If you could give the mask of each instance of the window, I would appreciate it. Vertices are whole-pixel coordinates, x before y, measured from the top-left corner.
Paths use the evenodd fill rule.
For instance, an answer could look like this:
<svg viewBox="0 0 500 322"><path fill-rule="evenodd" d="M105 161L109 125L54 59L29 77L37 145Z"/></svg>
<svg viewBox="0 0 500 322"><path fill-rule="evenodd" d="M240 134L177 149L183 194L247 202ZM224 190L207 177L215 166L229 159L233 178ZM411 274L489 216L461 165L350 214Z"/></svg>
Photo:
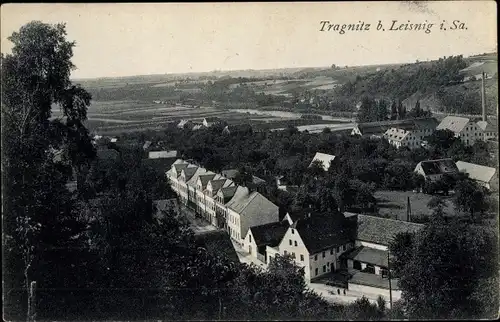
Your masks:
<svg viewBox="0 0 500 322"><path fill-rule="evenodd" d="M302 253L300 256L300 260L303 261L304 261L304 256Z"/></svg>
<svg viewBox="0 0 500 322"><path fill-rule="evenodd" d="M294 258L295 260L296 256L294 252L293 251L292 254L292 258Z"/></svg>
<svg viewBox="0 0 500 322"><path fill-rule="evenodd" d="M291 229L291 233L294 234L294 229Z"/></svg>
<svg viewBox="0 0 500 322"><path fill-rule="evenodd" d="M332 254L333 256L334 251L332 248L330 251L331 256Z"/></svg>
<svg viewBox="0 0 500 322"><path fill-rule="evenodd" d="M339 253L340 251L340 247L337 247L336 252Z"/></svg>
<svg viewBox="0 0 500 322"><path fill-rule="evenodd" d="M318 268L315 268L315 276L318 275Z"/></svg>
<svg viewBox="0 0 500 322"><path fill-rule="evenodd" d="M343 245L342 248L344 252L346 249L346 245Z"/></svg>
<svg viewBox="0 0 500 322"><path fill-rule="evenodd" d="M325 252L322 252L322 257L325 258Z"/></svg>
<svg viewBox="0 0 500 322"><path fill-rule="evenodd" d="M284 253L285 256L289 253L285 250Z"/></svg>
<svg viewBox="0 0 500 322"><path fill-rule="evenodd" d="M314 258L315 262L317 259L317 255L315 255Z"/></svg>
<svg viewBox="0 0 500 322"><path fill-rule="evenodd" d="M292 241L293 240L289 239L289 245L292 245Z"/></svg>
<svg viewBox="0 0 500 322"><path fill-rule="evenodd" d="M297 241L294 241L294 246L298 246Z"/></svg>
<svg viewBox="0 0 500 322"><path fill-rule="evenodd" d="M252 242L252 237L253 236L249 235L249 242Z"/></svg>
<svg viewBox="0 0 500 322"><path fill-rule="evenodd" d="M323 265L323 273L327 272L326 271L326 265Z"/></svg>

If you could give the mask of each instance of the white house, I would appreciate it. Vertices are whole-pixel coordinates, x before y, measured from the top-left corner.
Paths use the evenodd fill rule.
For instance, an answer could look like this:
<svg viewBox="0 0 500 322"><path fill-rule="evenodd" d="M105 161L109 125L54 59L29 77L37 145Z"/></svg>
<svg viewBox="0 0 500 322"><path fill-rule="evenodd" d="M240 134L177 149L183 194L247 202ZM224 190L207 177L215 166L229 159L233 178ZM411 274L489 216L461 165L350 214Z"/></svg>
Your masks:
<svg viewBox="0 0 500 322"><path fill-rule="evenodd" d="M411 130L407 130L399 128L390 128L385 132L383 137L388 140L389 143L397 148L406 147L410 149L421 147L422 141L422 137L417 135Z"/></svg>
<svg viewBox="0 0 500 322"><path fill-rule="evenodd" d="M446 116L437 127L436 130L449 130L453 132L455 136L461 140L465 145L473 145L477 141L484 140L483 130L477 123L473 121L469 118L452 116Z"/></svg>
<svg viewBox="0 0 500 322"><path fill-rule="evenodd" d="M419 162L415 168L415 172L421 175L426 179L434 182L439 180L445 174L453 175L459 172L456 163L451 159L445 159L427 160Z"/></svg>
<svg viewBox="0 0 500 322"><path fill-rule="evenodd" d="M335 156L328 154L317 152L314 157L309 166L310 168L313 164L313 163L317 161L321 163L325 171L328 171L335 158Z"/></svg>
<svg viewBox="0 0 500 322"><path fill-rule="evenodd" d="M221 119L217 117L207 117L203 119L202 125L206 127L210 127L216 124L221 123Z"/></svg>
<svg viewBox="0 0 500 322"><path fill-rule="evenodd" d="M244 249L253 257L262 262L262 266L266 266L269 264L267 260L268 258L266 251L267 246L274 247L278 246L286 232L289 226L288 222L285 220L281 221L255 226L249 228L244 241Z"/></svg>
<svg viewBox="0 0 500 322"><path fill-rule="evenodd" d="M391 128L402 129L408 131L412 131L415 137L420 137L421 139L432 134L438 125L438 121L432 117L427 118L410 119L400 120L392 120L375 122L361 123L355 125L351 132L351 135L356 135L382 138L386 132Z"/></svg>
<svg viewBox="0 0 500 322"><path fill-rule="evenodd" d="M496 169L494 168L476 164L461 161L457 161L456 165L459 171L468 174L470 179L474 180L480 185L490 190L492 187L492 183L495 187L494 181L497 181Z"/></svg>

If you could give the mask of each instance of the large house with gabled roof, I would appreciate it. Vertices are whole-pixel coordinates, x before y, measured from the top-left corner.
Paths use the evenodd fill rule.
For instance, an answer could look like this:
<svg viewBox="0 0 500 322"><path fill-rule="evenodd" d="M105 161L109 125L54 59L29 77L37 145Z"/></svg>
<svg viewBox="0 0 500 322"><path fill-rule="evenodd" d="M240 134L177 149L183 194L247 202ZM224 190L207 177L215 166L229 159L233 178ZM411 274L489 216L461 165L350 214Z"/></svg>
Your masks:
<svg viewBox="0 0 500 322"><path fill-rule="evenodd" d="M178 195L180 200L183 204L196 211L198 215L217 227L224 229L228 232L232 240L243 246L243 240L249 228L253 226L275 222L279 221L279 208L257 191L251 191L248 187L238 186L231 180L222 175L178 158L166 173L172 188Z"/></svg>

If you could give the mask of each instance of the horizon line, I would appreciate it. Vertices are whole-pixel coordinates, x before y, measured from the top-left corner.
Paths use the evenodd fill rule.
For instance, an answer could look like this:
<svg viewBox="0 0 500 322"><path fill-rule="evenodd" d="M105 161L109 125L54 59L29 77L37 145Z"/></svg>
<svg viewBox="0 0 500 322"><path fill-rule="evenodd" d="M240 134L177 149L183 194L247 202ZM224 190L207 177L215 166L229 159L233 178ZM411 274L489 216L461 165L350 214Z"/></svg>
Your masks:
<svg viewBox="0 0 500 322"><path fill-rule="evenodd" d="M85 81L94 80L115 79L139 77L156 76L166 76L168 75L173 76L195 74L223 73L253 71L266 71L294 69L302 70L305 69L330 69L330 66L303 66L299 67L288 67L266 68L258 69L254 68L240 69L215 70L207 71L192 71L168 73L159 73L141 74L118 76L103 76L87 77L69 78L73 81ZM340 67L363 67L376 65L378 66L411 64L418 63L415 61L411 62L405 61L407 62L395 62L377 63L354 65L337 65ZM463 58L466 58L492 54L496 54L498 61L498 55L497 51L493 51L489 52L486 52L468 55ZM417 62L426 62L438 60L443 57L429 58ZM444 56L444 57L457 56L461 54L454 54L456 55Z"/></svg>

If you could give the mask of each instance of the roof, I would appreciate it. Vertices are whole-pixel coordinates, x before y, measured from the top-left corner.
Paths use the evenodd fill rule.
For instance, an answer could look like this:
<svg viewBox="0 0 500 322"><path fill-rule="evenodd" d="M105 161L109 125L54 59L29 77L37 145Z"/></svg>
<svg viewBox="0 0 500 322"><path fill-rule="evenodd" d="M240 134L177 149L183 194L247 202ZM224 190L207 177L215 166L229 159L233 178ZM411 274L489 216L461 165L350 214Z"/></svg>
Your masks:
<svg viewBox="0 0 500 322"><path fill-rule="evenodd" d="M274 247L280 243L282 239L289 227L288 222L284 221L280 221L257 226L250 227L251 232L257 246L259 247L264 245Z"/></svg>
<svg viewBox="0 0 500 322"><path fill-rule="evenodd" d="M449 158L444 159L420 161L417 165L417 168L419 164L426 175L431 175L449 173L455 173L459 172L458 168L453 160Z"/></svg>
<svg viewBox="0 0 500 322"><path fill-rule="evenodd" d="M336 212L332 213L315 214L310 217L300 219L294 222L292 227L296 229L304 243L310 254L316 253L326 249L340 246L352 241L354 239L355 227L352 220L348 220L340 213Z"/></svg>
<svg viewBox="0 0 500 322"><path fill-rule="evenodd" d="M382 267L388 267L388 252L383 250L371 248L369 247L361 246L350 250L347 252L341 255L343 257L365 263L376 265Z"/></svg>
<svg viewBox="0 0 500 322"><path fill-rule="evenodd" d="M119 158L119 152L113 149L98 149L97 152L97 158L101 160L115 160Z"/></svg>
<svg viewBox="0 0 500 322"><path fill-rule="evenodd" d="M328 171L329 167L330 167L331 163L335 158L335 156L328 154L317 152L314 157L309 166L310 167L312 166L313 162L318 161L322 162L323 169L326 171Z"/></svg>
<svg viewBox="0 0 500 322"><path fill-rule="evenodd" d="M143 164L157 170L164 172L164 171L168 171L171 167L173 163L174 160L171 158L160 158L156 159L144 159L142 160ZM175 165L177 170L177 166L181 166L183 165Z"/></svg>
<svg viewBox="0 0 500 322"><path fill-rule="evenodd" d="M317 215L317 213L308 211L307 209L302 209L300 210L291 211L287 212L287 213L292 220L294 222L302 218L306 218L309 212L310 213L311 213L311 216L313 216Z"/></svg>
<svg viewBox="0 0 500 322"><path fill-rule="evenodd" d="M182 168L182 172L184 172L186 181L190 180L191 177L198 171L198 167L190 164L188 164L183 170Z"/></svg>
<svg viewBox="0 0 500 322"><path fill-rule="evenodd" d="M216 231L211 231L195 234L195 241L197 245L206 248L208 253L217 256L221 256L225 257L230 260L235 262L239 262L239 258L229 236L226 232L218 230L214 230Z"/></svg>
<svg viewBox="0 0 500 322"><path fill-rule="evenodd" d="M148 155L148 156L150 159L159 158L176 158L177 156L177 152L176 150L173 150L169 151L150 151Z"/></svg>
<svg viewBox="0 0 500 322"><path fill-rule="evenodd" d="M362 135L379 134L383 134L389 129L394 127L407 130L424 129L435 129L439 122L433 117L428 118L409 119L401 120L393 120L374 122L363 123L359 123L357 126Z"/></svg>
<svg viewBox="0 0 500 322"><path fill-rule="evenodd" d="M213 192L216 192L223 187L227 180L227 179L224 178L222 179L211 180L210 182L212 189Z"/></svg>
<svg viewBox="0 0 500 322"><path fill-rule="evenodd" d="M364 215L357 215L357 223L356 239L363 241L384 245L389 245L389 243L396 234L403 232L416 232L424 227L424 225L415 223L391 219ZM354 216L350 218L356 218Z"/></svg>
<svg viewBox="0 0 500 322"><path fill-rule="evenodd" d="M202 184L202 188L205 188L209 181L213 179L214 178L216 174L214 173L210 173L208 174L200 175L199 178L200 179Z"/></svg>
<svg viewBox="0 0 500 322"><path fill-rule="evenodd" d="M189 179L186 176L186 181L187 185L194 187L196 186L199 176L205 174L212 174L214 173L207 171L205 168L197 167L193 174ZM185 169L185 170L190 168L189 167Z"/></svg>
<svg viewBox="0 0 500 322"><path fill-rule="evenodd" d="M238 213L241 216L249 216L258 215L263 217L267 217L275 213L278 214L279 210L278 206L277 206L266 198L261 194L257 192L249 193L248 188L239 186L236 191L232 199L227 203L227 207Z"/></svg>
<svg viewBox="0 0 500 322"><path fill-rule="evenodd" d="M217 193L222 195L224 199L224 202L227 203L234 195L238 187L234 185L235 186L230 186L221 188L219 192Z"/></svg>
<svg viewBox="0 0 500 322"><path fill-rule="evenodd" d="M476 123L483 131L494 132L498 132L498 127L494 124L490 122L486 121L479 121Z"/></svg>
<svg viewBox="0 0 500 322"><path fill-rule="evenodd" d="M223 176L229 179L234 179L239 173L240 172L236 169L227 169L229 170L224 170L221 172Z"/></svg>
<svg viewBox="0 0 500 322"><path fill-rule="evenodd" d="M456 165L459 171L469 174L469 178L475 180L480 181L485 183L489 183L493 177L497 169L494 168L480 165L461 161L456 161Z"/></svg>
<svg viewBox="0 0 500 322"><path fill-rule="evenodd" d="M447 129L453 131L451 132L457 133L461 132L465 126L469 123L470 119L468 118L453 116L446 116L436 128L436 130L443 130Z"/></svg>
<svg viewBox="0 0 500 322"><path fill-rule="evenodd" d="M389 139L395 141L401 141L405 139L410 133L409 131L403 129L395 128L390 128L384 133L384 137L387 139Z"/></svg>

